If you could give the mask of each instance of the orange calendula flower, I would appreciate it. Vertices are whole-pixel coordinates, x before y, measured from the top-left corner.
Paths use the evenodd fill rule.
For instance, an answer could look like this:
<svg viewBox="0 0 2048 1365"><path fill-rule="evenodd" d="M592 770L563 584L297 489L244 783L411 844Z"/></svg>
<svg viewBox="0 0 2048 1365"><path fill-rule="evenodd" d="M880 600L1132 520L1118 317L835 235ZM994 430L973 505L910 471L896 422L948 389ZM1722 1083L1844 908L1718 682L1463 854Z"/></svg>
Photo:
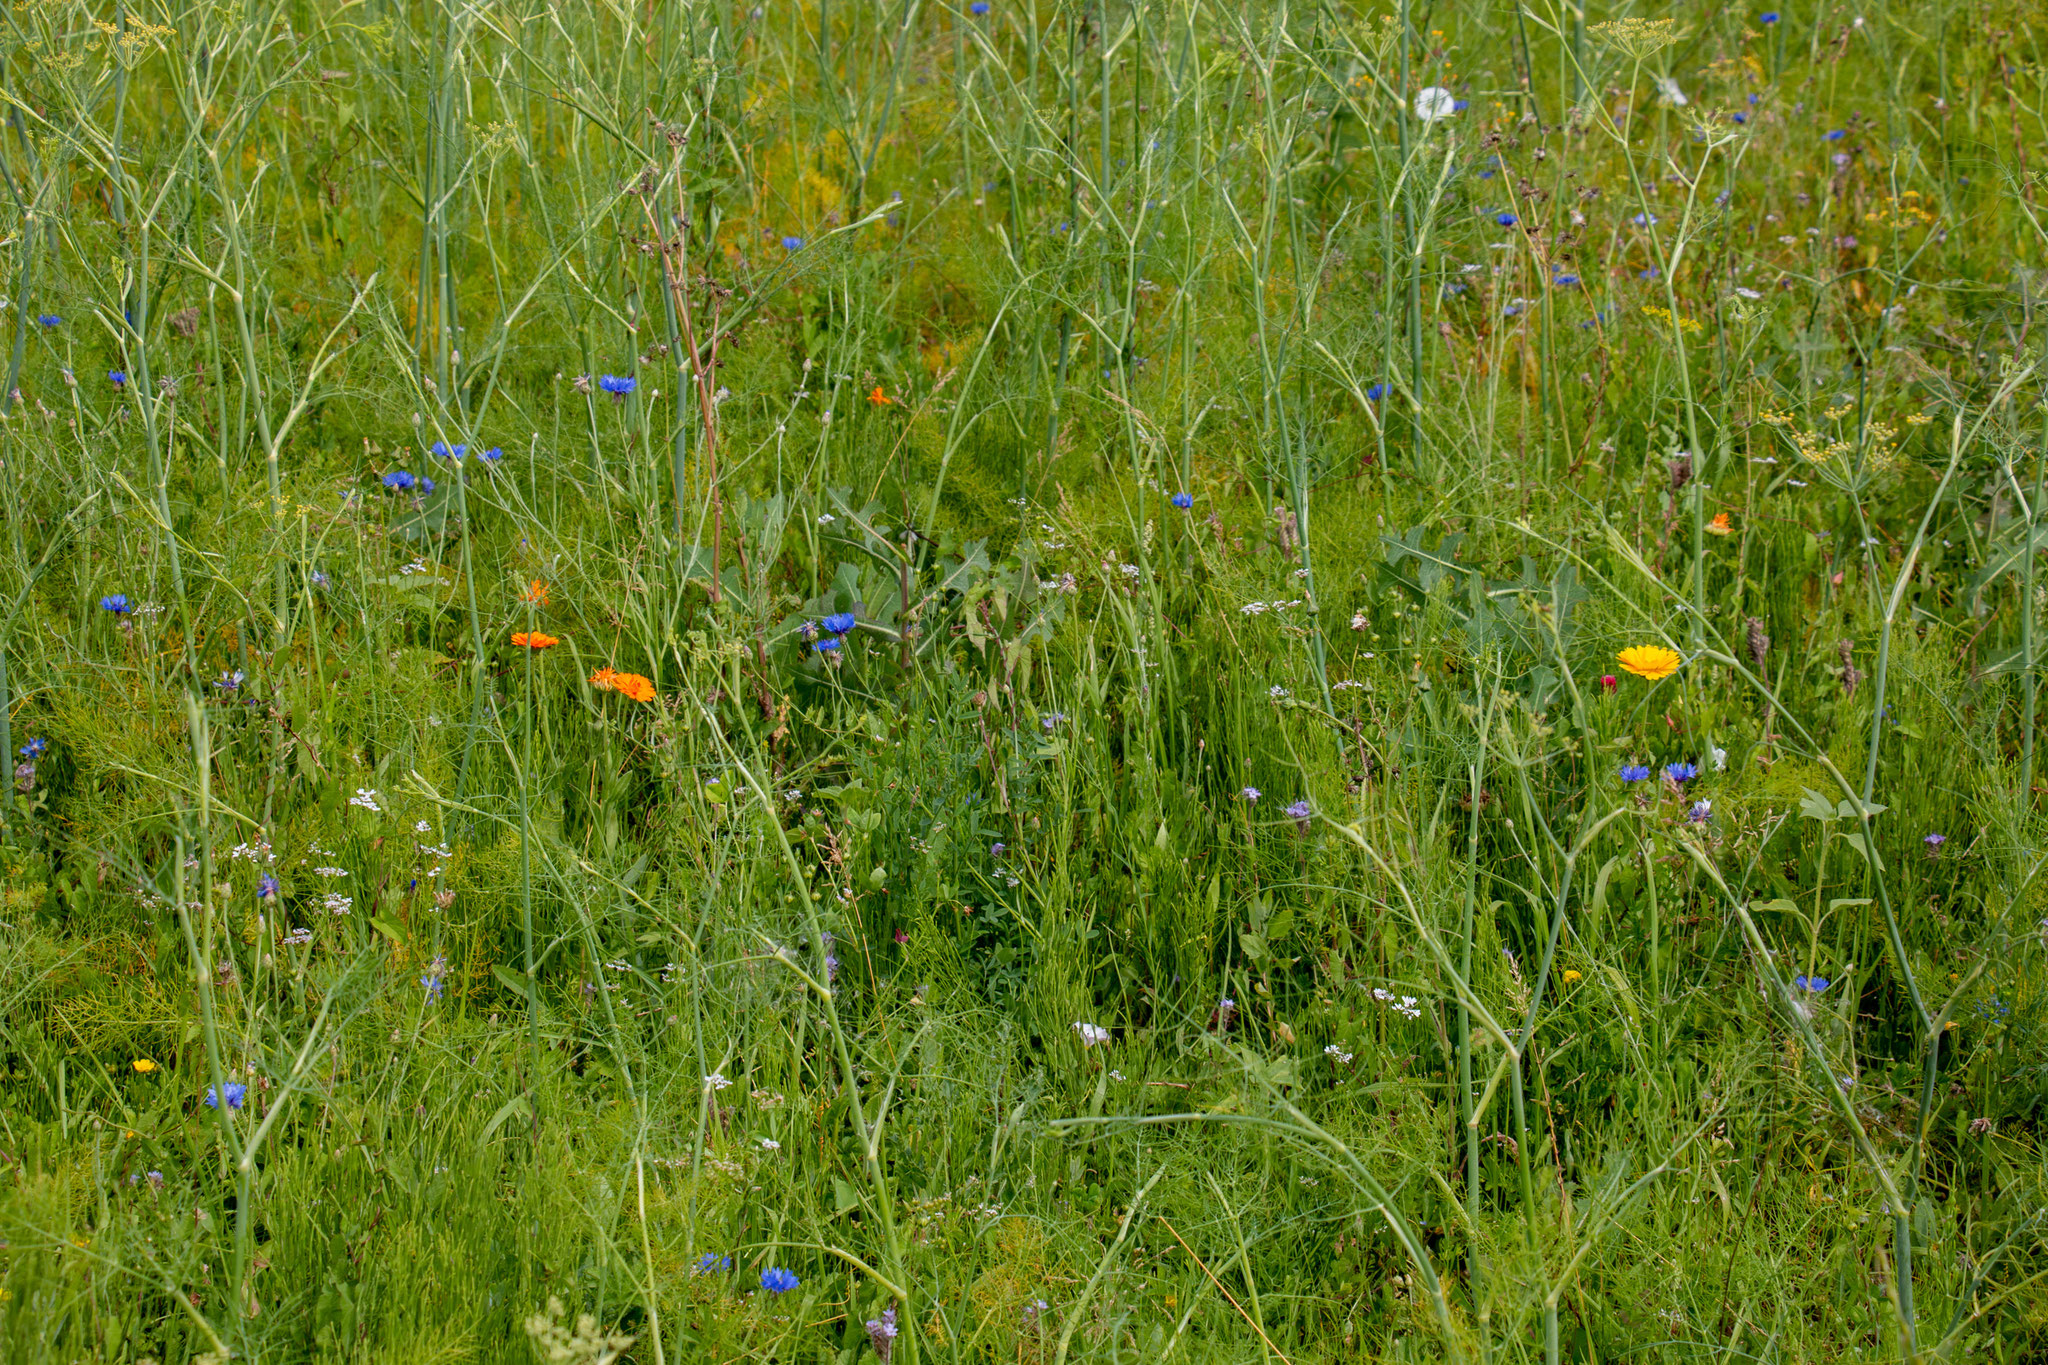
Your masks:
<svg viewBox="0 0 2048 1365"><path fill-rule="evenodd" d="M1653 681L1661 680L1676 672L1683 660L1677 652L1658 646L1634 646L1621 651L1617 657L1620 667L1630 674Z"/></svg>
<svg viewBox="0 0 2048 1365"><path fill-rule="evenodd" d="M645 703L654 700L656 692L651 680L641 675L626 673L616 674L614 682L615 689L633 701Z"/></svg>
<svg viewBox="0 0 2048 1365"><path fill-rule="evenodd" d="M609 667L601 667L594 672L589 681L595 687L601 690L613 690L618 676L614 670Z"/></svg>
<svg viewBox="0 0 2048 1365"><path fill-rule="evenodd" d="M547 584L540 580L533 580L521 595L521 601L540 606L547 606L549 602L549 589Z"/></svg>
<svg viewBox="0 0 2048 1365"><path fill-rule="evenodd" d="M539 632L517 632L510 637L513 646L537 650L549 648L559 643L558 638Z"/></svg>
<svg viewBox="0 0 2048 1365"><path fill-rule="evenodd" d="M1724 512L1718 514L1706 525L1705 530L1710 534L1726 537L1733 532L1729 513Z"/></svg>
<svg viewBox="0 0 2048 1365"><path fill-rule="evenodd" d="M885 392L882 386L878 384L867 397L867 401L877 407L889 405L894 401Z"/></svg>

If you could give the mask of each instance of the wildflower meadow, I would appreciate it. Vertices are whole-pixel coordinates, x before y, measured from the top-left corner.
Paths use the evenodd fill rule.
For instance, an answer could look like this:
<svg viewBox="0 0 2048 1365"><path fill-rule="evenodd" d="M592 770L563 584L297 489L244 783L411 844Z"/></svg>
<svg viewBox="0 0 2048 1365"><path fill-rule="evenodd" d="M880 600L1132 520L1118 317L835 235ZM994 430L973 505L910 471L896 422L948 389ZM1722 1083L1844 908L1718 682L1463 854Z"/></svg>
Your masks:
<svg viewBox="0 0 2048 1365"><path fill-rule="evenodd" d="M2048 698L2048 24L2023 0L1730 6L1294 0L19 0L0 30L0 717L0 1362L1014 1364L2048 1361Z"/></svg>

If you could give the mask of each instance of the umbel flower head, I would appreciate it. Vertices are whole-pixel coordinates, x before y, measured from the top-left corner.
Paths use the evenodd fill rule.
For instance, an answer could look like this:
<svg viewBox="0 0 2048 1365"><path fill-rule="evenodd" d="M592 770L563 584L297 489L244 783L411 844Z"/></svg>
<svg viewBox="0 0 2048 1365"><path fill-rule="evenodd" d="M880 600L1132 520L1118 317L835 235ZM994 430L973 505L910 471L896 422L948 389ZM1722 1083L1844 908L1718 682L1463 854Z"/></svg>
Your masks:
<svg viewBox="0 0 2048 1365"><path fill-rule="evenodd" d="M1618 665L1627 673L1653 681L1658 681L1675 673L1683 661L1678 652L1659 646L1632 646L1621 651L1617 657Z"/></svg>

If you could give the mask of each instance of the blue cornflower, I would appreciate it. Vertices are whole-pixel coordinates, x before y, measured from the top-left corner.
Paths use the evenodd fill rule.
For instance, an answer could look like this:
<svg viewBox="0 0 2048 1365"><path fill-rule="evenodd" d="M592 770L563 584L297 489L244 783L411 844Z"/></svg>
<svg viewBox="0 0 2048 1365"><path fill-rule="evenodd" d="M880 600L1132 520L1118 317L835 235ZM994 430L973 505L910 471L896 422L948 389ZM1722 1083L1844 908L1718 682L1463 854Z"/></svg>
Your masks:
<svg viewBox="0 0 2048 1365"><path fill-rule="evenodd" d="M1191 495L1185 492L1176 492L1169 500L1172 506L1184 511L1192 508L1194 500Z"/></svg>
<svg viewBox="0 0 2048 1365"><path fill-rule="evenodd" d="M259 899L269 900L276 898L280 886L274 877L266 872L260 877L257 892Z"/></svg>
<svg viewBox="0 0 2048 1365"><path fill-rule="evenodd" d="M781 244L786 251L794 252L803 248L806 240L800 236L790 235L781 238Z"/></svg>
<svg viewBox="0 0 2048 1365"><path fill-rule="evenodd" d="M1581 283L1579 275L1569 273L1560 273L1553 276L1553 284L1558 287L1568 288L1577 286Z"/></svg>
<svg viewBox="0 0 2048 1365"><path fill-rule="evenodd" d="M409 472L401 469L390 472L383 476L381 482L385 487L395 490L408 490L412 488L416 481L414 476Z"/></svg>
<svg viewBox="0 0 2048 1365"><path fill-rule="evenodd" d="M1661 273L1657 267L1651 266L1637 273L1639 278L1647 281L1659 278Z"/></svg>
<svg viewBox="0 0 2048 1365"><path fill-rule="evenodd" d="M815 652L826 653L839 651L842 643L838 637L829 636L813 642L812 648Z"/></svg>
<svg viewBox="0 0 2048 1365"><path fill-rule="evenodd" d="M491 447L481 452L479 459L488 464L494 464L502 460L502 449L497 447Z"/></svg>
<svg viewBox="0 0 2048 1365"><path fill-rule="evenodd" d="M1846 134L1845 130L1838 129L1836 130L1831 130L1824 134L1824 140L1831 141L1839 141L1845 138Z"/></svg>
<svg viewBox="0 0 2048 1365"><path fill-rule="evenodd" d="M605 392L620 399L633 392L637 385L635 377L606 374L599 377L599 387Z"/></svg>
<svg viewBox="0 0 2048 1365"><path fill-rule="evenodd" d="M465 458L467 451L467 444L458 444L451 447L446 442L436 441L430 449L430 455L459 463Z"/></svg>
<svg viewBox="0 0 2048 1365"><path fill-rule="evenodd" d="M794 1273L786 1269L772 1267L763 1271L760 1277L761 1287L772 1294L780 1295L798 1287L801 1282Z"/></svg>
<svg viewBox="0 0 2048 1365"><path fill-rule="evenodd" d="M1773 11L1768 11L1762 13L1759 17L1759 21L1764 24L1769 25L1775 24L1779 22L1780 16L1779 12Z"/></svg>
<svg viewBox="0 0 2048 1365"><path fill-rule="evenodd" d="M1630 220L1634 225L1640 227L1655 225L1658 221L1655 215L1639 212Z"/></svg>
<svg viewBox="0 0 2048 1365"><path fill-rule="evenodd" d="M238 1082L228 1082L218 1089L210 1086L205 1099L206 1107L218 1109L223 1095L229 1109L238 1109L243 1106L246 1094L246 1086Z"/></svg>
<svg viewBox="0 0 2048 1365"><path fill-rule="evenodd" d="M418 478L418 490L423 496L434 491L436 485L430 477L423 475Z"/></svg>
<svg viewBox="0 0 2048 1365"><path fill-rule="evenodd" d="M1647 766L1641 765L1625 764L1620 769L1619 776L1624 782L1631 783L1639 782L1648 779L1651 775L1650 770Z"/></svg>
<svg viewBox="0 0 2048 1365"><path fill-rule="evenodd" d="M969 7L970 13L977 17L985 16L990 12L991 6L988 0L975 0Z"/></svg>
<svg viewBox="0 0 2048 1365"><path fill-rule="evenodd" d="M1732 116L1734 122L1738 124L1746 124L1748 117L1746 113L1741 111L1735 111Z"/></svg>
<svg viewBox="0 0 2048 1365"><path fill-rule="evenodd" d="M132 609L130 601L125 594L114 594L100 598L99 605L103 610L119 615L124 615L130 613Z"/></svg>
<svg viewBox="0 0 2048 1365"><path fill-rule="evenodd" d="M1816 994L1823 992L1827 989L1831 983L1829 979L1824 977L1799 975L1794 978L1794 986L1798 989Z"/></svg>
<svg viewBox="0 0 2048 1365"><path fill-rule="evenodd" d="M121 389L126 385L127 379L126 372L119 370L110 370L107 377L114 387Z"/></svg>
<svg viewBox="0 0 2048 1365"><path fill-rule="evenodd" d="M1377 382L1367 387L1366 396L1369 402L1379 402L1385 397L1388 391L1388 386L1383 382Z"/></svg>
<svg viewBox="0 0 2048 1365"><path fill-rule="evenodd" d="M1676 784L1682 784L1698 776L1697 764L1687 762L1676 762L1666 766L1663 771L1666 777Z"/></svg>
<svg viewBox="0 0 2048 1365"><path fill-rule="evenodd" d="M442 977L432 974L428 974L419 979L424 990L427 1003L438 1003L442 998L444 990L444 983Z"/></svg>
<svg viewBox="0 0 2048 1365"><path fill-rule="evenodd" d="M843 635L853 630L856 624L856 615L851 611L824 616L820 626L825 633L833 635Z"/></svg>
<svg viewBox="0 0 2048 1365"><path fill-rule="evenodd" d="M693 1274L702 1275L718 1272L730 1271L732 1267L731 1256L706 1252L696 1265Z"/></svg>
<svg viewBox="0 0 2048 1365"><path fill-rule="evenodd" d="M1711 816L1712 810L1712 800L1703 799L1694 803L1688 810L1688 821L1695 824L1705 824Z"/></svg>
<svg viewBox="0 0 2048 1365"><path fill-rule="evenodd" d="M44 738L36 737L31 739L19 749L19 753L21 757L32 760L39 757L48 750L48 741Z"/></svg>
<svg viewBox="0 0 2048 1365"><path fill-rule="evenodd" d="M38 316L37 322L44 328L54 328L60 325L62 321L60 315L46 313Z"/></svg>
<svg viewBox="0 0 2048 1365"><path fill-rule="evenodd" d="M1519 222L1517 215L1511 212L1502 212L1495 215L1494 222L1503 227L1513 227Z"/></svg>
<svg viewBox="0 0 2048 1365"><path fill-rule="evenodd" d="M1452 112L1462 112L1469 108L1469 99L1453 99L1452 108Z"/></svg>
<svg viewBox="0 0 2048 1365"><path fill-rule="evenodd" d="M245 679L245 673L239 669L231 672L224 671L214 685L220 690L227 692L237 691Z"/></svg>

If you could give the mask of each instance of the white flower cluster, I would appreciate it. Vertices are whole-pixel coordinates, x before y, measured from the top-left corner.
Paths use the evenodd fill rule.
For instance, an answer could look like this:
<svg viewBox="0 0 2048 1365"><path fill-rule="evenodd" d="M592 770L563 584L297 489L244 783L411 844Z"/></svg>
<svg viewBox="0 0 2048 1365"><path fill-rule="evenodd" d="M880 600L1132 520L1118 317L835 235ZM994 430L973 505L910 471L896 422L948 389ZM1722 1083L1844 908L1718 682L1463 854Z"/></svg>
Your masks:
<svg viewBox="0 0 2048 1365"><path fill-rule="evenodd" d="M1270 611L1284 611L1304 604L1304 599L1293 599L1291 600L1276 600L1271 602L1255 601L1246 604L1240 608L1241 614L1249 616L1258 616Z"/></svg>
<svg viewBox="0 0 2048 1365"><path fill-rule="evenodd" d="M1409 1019L1419 1018L1421 1013L1417 998L1410 996L1399 996L1380 988L1374 988L1371 993L1375 1000L1394 1009L1398 1013Z"/></svg>
<svg viewBox="0 0 2048 1365"><path fill-rule="evenodd" d="M1354 1054L1344 1051L1339 1045L1332 1043L1324 1049L1324 1054L1340 1065L1349 1064L1354 1060Z"/></svg>
<svg viewBox="0 0 2048 1365"><path fill-rule="evenodd" d="M374 789L364 788L358 788L354 796L350 798L348 805L359 807L375 813L382 813L382 807L377 804L378 793Z"/></svg>

